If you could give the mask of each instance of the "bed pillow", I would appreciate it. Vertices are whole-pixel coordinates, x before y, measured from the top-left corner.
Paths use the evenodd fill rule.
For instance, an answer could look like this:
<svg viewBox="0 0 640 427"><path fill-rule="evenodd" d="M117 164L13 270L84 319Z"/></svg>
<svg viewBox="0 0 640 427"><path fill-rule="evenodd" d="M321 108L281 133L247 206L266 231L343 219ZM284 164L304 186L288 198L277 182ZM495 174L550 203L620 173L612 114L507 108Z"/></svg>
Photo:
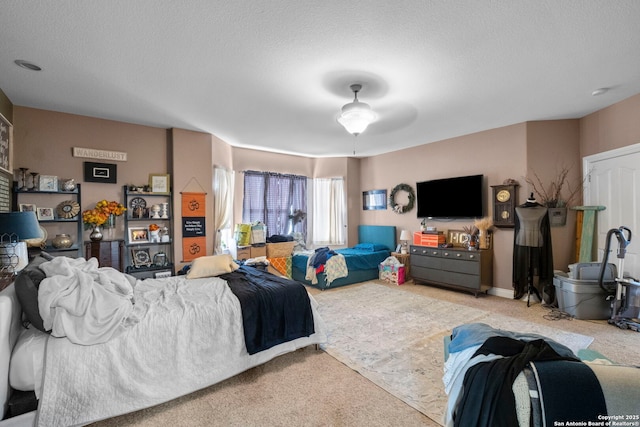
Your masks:
<svg viewBox="0 0 640 427"><path fill-rule="evenodd" d="M15 281L15 287L16 295L23 311L28 321L36 328L46 333L39 311L38 304L38 290L40 283L46 276L44 272L38 267L43 263L49 261L52 257L48 254L44 253L35 257L18 275Z"/></svg>
<svg viewBox="0 0 640 427"><path fill-rule="evenodd" d="M214 277L222 274L229 273L240 267L234 262L232 257L228 254L223 255L217 255L201 257L194 260L186 276L189 279L209 277Z"/></svg>
<svg viewBox="0 0 640 427"><path fill-rule="evenodd" d="M365 251L372 251L370 252L379 251L387 251L389 250L385 245L372 243L360 243L356 245L355 244L354 249Z"/></svg>

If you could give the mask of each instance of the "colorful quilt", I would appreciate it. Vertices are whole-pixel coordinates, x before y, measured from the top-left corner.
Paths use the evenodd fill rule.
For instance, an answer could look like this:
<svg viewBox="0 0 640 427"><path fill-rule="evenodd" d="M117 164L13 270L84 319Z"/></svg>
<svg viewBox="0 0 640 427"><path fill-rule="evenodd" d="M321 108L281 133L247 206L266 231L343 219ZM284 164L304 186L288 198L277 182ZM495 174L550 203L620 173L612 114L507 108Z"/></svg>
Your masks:
<svg viewBox="0 0 640 427"><path fill-rule="evenodd" d="M275 269L283 275L289 278L292 278L292 261L291 257L280 257L278 258L268 258L268 260Z"/></svg>

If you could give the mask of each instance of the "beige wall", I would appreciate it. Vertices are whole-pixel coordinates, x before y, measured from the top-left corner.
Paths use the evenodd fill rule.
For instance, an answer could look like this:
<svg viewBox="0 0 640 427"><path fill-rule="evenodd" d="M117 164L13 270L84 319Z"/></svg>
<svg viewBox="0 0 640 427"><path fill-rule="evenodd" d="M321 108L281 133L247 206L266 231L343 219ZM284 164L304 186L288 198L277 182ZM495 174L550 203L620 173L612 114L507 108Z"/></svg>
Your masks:
<svg viewBox="0 0 640 427"><path fill-rule="evenodd" d="M529 122L486 131L373 157L360 159L353 158L313 159L232 147L214 136L193 132L161 129L87 117L14 106L0 92L0 107L3 115L12 117L14 122L14 166L61 177L73 177L82 183L82 159L71 157L71 147L76 146L128 152L128 162L118 162L118 181L117 185L84 183L82 209L90 208L101 198L122 200L122 185L147 183L149 173L172 173L176 195L181 191L179 187L195 177L211 196L212 164L236 171L234 222L241 221L243 169L266 170L317 177L343 176L347 179L349 218L349 244L357 241L357 224L397 225L399 233L402 228L417 230L421 224L414 211L401 215L386 211L363 211L361 205L361 191L376 189L391 189L402 182L415 186L415 182L429 179L480 173L485 175L486 213L492 215L490 185L501 184L507 177L520 181L519 202L524 201L529 191L523 177L534 170L546 176L559 165L576 166L572 171L573 178L579 179L580 157L640 142L640 123L637 119L640 108L640 94L578 120ZM498 229L494 235L494 283L501 288L511 290L511 264L513 233L512 229ZM564 269L574 253L575 216L571 212L567 225L552 229L555 268ZM458 229L469 222L455 221L450 223L430 223L442 229ZM208 233L207 251L211 252L212 234Z"/></svg>
<svg viewBox="0 0 640 427"><path fill-rule="evenodd" d="M502 184L505 179L511 178L523 183L523 177L526 173L526 124L518 124L398 151L361 160L361 190L387 189L388 195L397 184L406 183L415 188L417 182L434 179L458 176L481 174L485 175L485 215L492 216L491 193L490 185ZM511 262L513 246L513 229L497 229L494 235L494 282L496 286L511 289ZM398 238L402 229L413 231L419 231L421 219L417 218L417 208L404 214L396 214L391 210L363 211L360 204L360 223L365 224L396 225ZM473 224L471 220L456 220L445 222L431 220L428 224L446 232L449 229L459 230L462 226Z"/></svg>
<svg viewBox="0 0 640 427"><path fill-rule="evenodd" d="M622 101L611 106L584 117L580 121L580 156L583 157L635 144L640 142L640 94Z"/></svg>

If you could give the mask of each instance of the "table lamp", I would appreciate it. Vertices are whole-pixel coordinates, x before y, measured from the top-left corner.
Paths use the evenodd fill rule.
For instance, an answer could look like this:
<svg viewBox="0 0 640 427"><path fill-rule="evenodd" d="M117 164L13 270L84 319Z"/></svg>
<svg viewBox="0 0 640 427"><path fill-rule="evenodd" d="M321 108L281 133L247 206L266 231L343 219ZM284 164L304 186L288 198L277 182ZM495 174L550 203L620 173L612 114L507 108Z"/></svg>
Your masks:
<svg viewBox="0 0 640 427"><path fill-rule="evenodd" d="M42 231L36 218L35 212L29 211L27 212L4 212L0 213L0 272L5 276L13 276L24 268L28 263L28 254L26 242L23 240L41 237Z"/></svg>
<svg viewBox="0 0 640 427"><path fill-rule="evenodd" d="M404 228L401 232L400 236L401 246L401 254L407 254L408 252L408 247L407 242L411 239L411 235L409 231L405 229Z"/></svg>

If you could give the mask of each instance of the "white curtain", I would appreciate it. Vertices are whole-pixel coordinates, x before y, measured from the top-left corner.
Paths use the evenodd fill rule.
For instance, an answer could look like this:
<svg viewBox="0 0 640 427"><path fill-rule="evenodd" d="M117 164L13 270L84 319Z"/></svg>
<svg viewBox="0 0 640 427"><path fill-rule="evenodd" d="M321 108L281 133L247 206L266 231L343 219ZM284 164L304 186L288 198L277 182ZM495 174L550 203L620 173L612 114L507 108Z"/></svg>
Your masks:
<svg viewBox="0 0 640 427"><path fill-rule="evenodd" d="M231 236L231 227L233 208L234 172L215 166L214 169L214 181L213 185L214 189L214 227L216 231L214 245L214 254L220 254L224 252L223 244L225 237Z"/></svg>
<svg viewBox="0 0 640 427"><path fill-rule="evenodd" d="M346 241L346 207L345 184L343 178L317 178L313 180L312 229L311 241L314 246L344 245Z"/></svg>

